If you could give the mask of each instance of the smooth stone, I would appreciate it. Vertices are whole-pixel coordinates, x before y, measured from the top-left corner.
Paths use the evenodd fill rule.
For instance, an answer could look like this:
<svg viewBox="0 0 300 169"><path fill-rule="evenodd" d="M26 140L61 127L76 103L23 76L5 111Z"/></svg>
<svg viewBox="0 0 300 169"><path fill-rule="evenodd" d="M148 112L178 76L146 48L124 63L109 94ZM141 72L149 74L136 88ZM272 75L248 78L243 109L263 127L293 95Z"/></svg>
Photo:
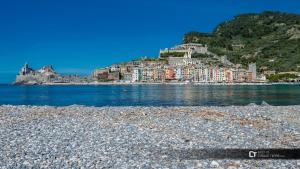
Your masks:
<svg viewBox="0 0 300 169"><path fill-rule="evenodd" d="M219 167L219 163L215 161L212 161L210 165L210 167L214 168L218 168Z"/></svg>

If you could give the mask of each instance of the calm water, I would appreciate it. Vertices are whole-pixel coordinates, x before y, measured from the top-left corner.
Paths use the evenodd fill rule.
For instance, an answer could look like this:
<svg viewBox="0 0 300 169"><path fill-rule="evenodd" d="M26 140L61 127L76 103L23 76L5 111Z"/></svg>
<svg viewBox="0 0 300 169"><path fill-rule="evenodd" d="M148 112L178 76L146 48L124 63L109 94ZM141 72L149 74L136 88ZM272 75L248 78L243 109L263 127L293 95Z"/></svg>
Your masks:
<svg viewBox="0 0 300 169"><path fill-rule="evenodd" d="M92 86L22 86L0 85L0 105L6 104L19 105L44 105L61 106L77 104L91 106L132 106L137 105L160 106L176 106L217 105L221 106L230 105L246 105L250 103L255 103L260 104L263 100L272 105L293 105L300 104L300 85L292 85L254 86L203 86L181 85L114 85Z"/></svg>

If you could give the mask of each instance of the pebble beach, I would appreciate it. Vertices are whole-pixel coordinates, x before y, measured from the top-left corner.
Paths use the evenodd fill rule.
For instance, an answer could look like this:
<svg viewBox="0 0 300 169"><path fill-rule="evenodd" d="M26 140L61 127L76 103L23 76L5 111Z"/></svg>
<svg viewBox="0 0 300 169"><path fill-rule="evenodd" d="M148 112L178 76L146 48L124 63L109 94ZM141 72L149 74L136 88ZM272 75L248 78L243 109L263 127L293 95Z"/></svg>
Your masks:
<svg viewBox="0 0 300 169"><path fill-rule="evenodd" d="M90 107L76 105L64 107L38 106L18 106L4 105L0 106L0 168L222 168L226 169L249 168L300 168L300 160L244 160L222 159L181 159L170 157L161 152L169 150L176 150L221 148L300 148L300 106L276 106L251 104L247 106L205 107L207 106L185 107Z"/></svg>

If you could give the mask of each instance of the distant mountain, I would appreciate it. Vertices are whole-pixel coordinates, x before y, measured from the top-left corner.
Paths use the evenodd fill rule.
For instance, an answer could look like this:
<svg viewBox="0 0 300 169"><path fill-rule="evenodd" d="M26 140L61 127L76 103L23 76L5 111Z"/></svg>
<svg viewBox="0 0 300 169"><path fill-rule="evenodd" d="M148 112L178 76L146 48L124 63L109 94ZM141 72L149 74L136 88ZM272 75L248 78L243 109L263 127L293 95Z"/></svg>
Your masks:
<svg viewBox="0 0 300 169"><path fill-rule="evenodd" d="M220 55L227 55L229 60L234 63L242 63L244 66L251 62L256 62L259 68L280 71L300 71L300 15L278 12L265 12L258 14L244 14L236 16L233 20L227 21L218 25L212 33L190 32L184 35L183 43L198 43L207 44L210 51Z"/></svg>

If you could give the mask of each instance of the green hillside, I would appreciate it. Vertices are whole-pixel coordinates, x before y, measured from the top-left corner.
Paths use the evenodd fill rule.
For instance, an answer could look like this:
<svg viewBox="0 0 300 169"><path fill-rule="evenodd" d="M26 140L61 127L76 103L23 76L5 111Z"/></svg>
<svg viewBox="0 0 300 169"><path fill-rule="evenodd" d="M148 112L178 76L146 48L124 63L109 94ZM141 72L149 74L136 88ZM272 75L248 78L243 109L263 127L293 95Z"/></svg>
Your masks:
<svg viewBox="0 0 300 169"><path fill-rule="evenodd" d="M183 39L184 43L197 43L208 44L209 50L219 55L227 55L230 61L234 63L242 63L244 66L251 62L256 62L259 68L268 68L268 70L285 71L300 71L300 15L277 12L265 12L258 14L245 14L234 17L235 19L219 24L212 33L190 32L186 34Z"/></svg>

